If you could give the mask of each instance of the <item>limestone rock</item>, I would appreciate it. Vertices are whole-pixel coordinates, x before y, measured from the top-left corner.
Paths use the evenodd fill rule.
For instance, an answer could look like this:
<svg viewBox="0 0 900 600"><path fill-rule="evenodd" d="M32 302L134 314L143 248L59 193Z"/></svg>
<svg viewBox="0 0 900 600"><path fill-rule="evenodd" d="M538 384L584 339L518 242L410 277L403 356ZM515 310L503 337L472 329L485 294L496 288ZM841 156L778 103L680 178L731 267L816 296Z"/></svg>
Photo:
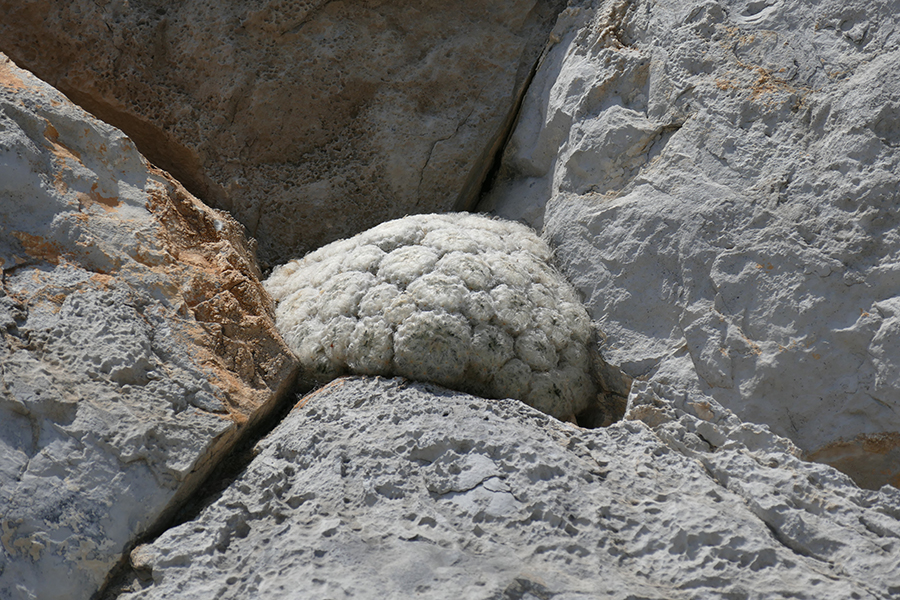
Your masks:
<svg viewBox="0 0 900 600"><path fill-rule="evenodd" d="M151 167L122 132L91 117L49 86L0 55L0 440L0 598L90 598L130 542L166 517L195 487L248 424L270 410L295 371L294 360L274 329L272 306L258 279L259 273L239 226L232 218L203 206L165 173Z"/></svg>
<svg viewBox="0 0 900 600"><path fill-rule="evenodd" d="M631 375L717 400L747 421L766 424L791 439L811 457L833 462L868 487L900 482L900 402L898 316L900 133L900 2L801 2L797 0L750 2L726 0L602 2L573 3L562 15L553 33L555 45L548 51L526 97L496 184L484 207L544 229L567 276L585 296L589 310L607 336L603 356Z"/></svg>
<svg viewBox="0 0 900 600"><path fill-rule="evenodd" d="M452 1L288 2L281 0L210 2L199 0L176 3L79 0L65 3L0 1L0 49L101 118L125 131L150 160L169 171L207 204L228 210L259 239L261 260L275 264L404 214L470 208L512 119L516 105L558 11L565 5L561 0Z"/></svg>
<svg viewBox="0 0 900 600"><path fill-rule="evenodd" d="M121 600L183 598L411 597L436 598L742 598L889 599L900 591L900 492L889 486L878 492L858 489L849 478L827 466L801 461L793 444L759 425L745 424L716 404L671 397L660 385L636 383L630 418L608 428L587 430L559 422L513 400L486 400L426 384L410 384L401 380L339 379L304 399L271 435L257 446L258 456L236 482L195 520L176 527L130 554L136 572Z"/></svg>
<svg viewBox="0 0 900 600"><path fill-rule="evenodd" d="M275 269L264 285L277 302L276 325L299 359L307 378L323 383L347 373L404 377L431 382L486 397L513 397L561 420L601 410L592 376L592 358L588 348L594 336L589 318L572 286L552 267L550 249L531 229L518 223L463 213L412 216L384 223L352 238L333 243Z"/></svg>

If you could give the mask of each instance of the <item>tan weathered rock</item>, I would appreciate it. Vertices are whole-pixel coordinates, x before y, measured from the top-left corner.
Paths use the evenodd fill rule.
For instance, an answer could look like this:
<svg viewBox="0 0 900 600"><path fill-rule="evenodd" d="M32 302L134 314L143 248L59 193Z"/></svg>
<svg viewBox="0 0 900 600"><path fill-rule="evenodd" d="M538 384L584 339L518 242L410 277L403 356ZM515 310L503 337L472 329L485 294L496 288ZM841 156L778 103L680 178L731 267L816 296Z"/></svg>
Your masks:
<svg viewBox="0 0 900 600"><path fill-rule="evenodd" d="M198 485L246 427L269 412L294 377L295 361L273 327L272 302L259 283L259 272L238 222L203 205L165 173L150 166L122 132L91 117L58 92L0 55L0 434L0 598L88 598L94 593L134 538L165 519Z"/></svg>
<svg viewBox="0 0 900 600"><path fill-rule="evenodd" d="M229 211L259 239L261 259L274 263L402 215L471 207L560 6L560 0L507 0L503 2L434 1L411 3L396 0L353 3L328 1L198 2L171 3L80 0L66 3L0 1L0 49L96 115L125 131L148 158L173 174L204 201Z"/></svg>

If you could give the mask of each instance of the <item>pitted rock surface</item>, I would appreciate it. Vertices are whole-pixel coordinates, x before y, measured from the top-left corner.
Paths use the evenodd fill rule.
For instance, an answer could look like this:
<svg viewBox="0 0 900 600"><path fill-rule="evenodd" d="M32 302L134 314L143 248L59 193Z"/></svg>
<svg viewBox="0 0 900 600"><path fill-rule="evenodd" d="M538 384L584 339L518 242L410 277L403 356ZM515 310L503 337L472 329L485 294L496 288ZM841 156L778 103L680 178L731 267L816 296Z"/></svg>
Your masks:
<svg viewBox="0 0 900 600"><path fill-rule="evenodd" d="M514 400L486 400L430 385L366 378L340 379L306 398L258 448L259 455L236 482L196 519L133 551L130 562L143 574L120 600L144 600L183 597L287 599L301 597L539 598L584 599L806 598L811 600L890 599L900 591L900 493L890 486L879 492L862 490L833 468L800 460L792 443L757 425L744 424L721 407L668 396L666 390L640 382L632 395L633 418L602 429L585 430L552 419Z"/></svg>
<svg viewBox="0 0 900 600"><path fill-rule="evenodd" d="M588 347L593 337L591 323L572 286L550 265L551 249L528 228L516 223L461 213L415 216L388 222L347 240L336 242L276 269L264 284L278 303L275 322L303 366L308 379L323 382L345 373L403 376L422 381L431 381L488 397L514 397L558 418L569 418L596 403L597 391L591 377L592 362Z"/></svg>

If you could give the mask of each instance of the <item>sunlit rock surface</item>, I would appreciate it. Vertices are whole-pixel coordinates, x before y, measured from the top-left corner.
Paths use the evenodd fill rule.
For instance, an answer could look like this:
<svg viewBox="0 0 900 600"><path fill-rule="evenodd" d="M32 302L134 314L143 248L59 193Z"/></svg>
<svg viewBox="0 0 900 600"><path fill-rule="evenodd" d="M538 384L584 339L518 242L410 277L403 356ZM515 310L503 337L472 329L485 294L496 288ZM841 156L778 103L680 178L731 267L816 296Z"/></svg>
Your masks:
<svg viewBox="0 0 900 600"><path fill-rule="evenodd" d="M418 597L425 598L649 598L656 599L733 598L888 599L900 592L900 492L890 486L879 492L858 489L847 477L829 467L800 460L792 443L757 425L745 424L716 404L669 397L665 389L635 382L628 419L607 428L587 430L559 422L513 400L487 400L429 385L393 380L352 378L338 380L304 399L271 435L258 445L258 456L237 481L200 516L130 554L137 571L121 600L176 598Z"/></svg>
<svg viewBox="0 0 900 600"><path fill-rule="evenodd" d="M165 173L150 166L123 133L91 117L59 93L0 55L0 448L0 599L87 599L97 590L130 542L178 506L225 453L244 426L270 409L291 378L296 363L274 328L271 302L260 285L258 272L239 225L232 218L203 206Z"/></svg>
<svg viewBox="0 0 900 600"><path fill-rule="evenodd" d="M575 2L563 14L552 37L556 44L547 53L528 93L495 186L483 207L544 229L566 275L583 294L591 314L607 335L603 356L630 374L716 399L746 421L763 423L797 443L810 457L835 463L869 488L900 481L900 340L898 336L900 133L900 11L899 2L691 1Z"/></svg>

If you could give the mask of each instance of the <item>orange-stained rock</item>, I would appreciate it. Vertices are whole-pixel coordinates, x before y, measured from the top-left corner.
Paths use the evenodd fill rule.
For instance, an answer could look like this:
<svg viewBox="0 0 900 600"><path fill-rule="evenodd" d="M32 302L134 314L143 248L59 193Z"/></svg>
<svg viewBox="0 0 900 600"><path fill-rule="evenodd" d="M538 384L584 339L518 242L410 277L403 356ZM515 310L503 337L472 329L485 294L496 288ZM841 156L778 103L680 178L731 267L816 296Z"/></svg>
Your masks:
<svg viewBox="0 0 900 600"><path fill-rule="evenodd" d="M122 132L90 116L47 85L0 55L0 434L0 597L90 598L135 538L166 518L198 485L246 427L271 412L292 383L296 362L273 327L273 304L259 282L260 273L241 226L229 216L204 206L165 172L151 166Z"/></svg>
<svg viewBox="0 0 900 600"><path fill-rule="evenodd" d="M882 486L888 484L900 489L900 435L896 432L885 432L880 434L862 434L852 439L836 441L807 454L806 459L831 465L850 476L861 488L878 489Z"/></svg>
<svg viewBox="0 0 900 600"><path fill-rule="evenodd" d="M256 3L191 1L178 3L74 1L65 3L0 1L0 50L68 95L83 107L126 132L150 160L171 172L204 202L228 210L260 240L260 259L272 263L300 255L327 242L357 233L385 220L411 214L471 208L558 12L566 4L560 0L446 1L405 2L398 0L368 2L264 0Z"/></svg>

